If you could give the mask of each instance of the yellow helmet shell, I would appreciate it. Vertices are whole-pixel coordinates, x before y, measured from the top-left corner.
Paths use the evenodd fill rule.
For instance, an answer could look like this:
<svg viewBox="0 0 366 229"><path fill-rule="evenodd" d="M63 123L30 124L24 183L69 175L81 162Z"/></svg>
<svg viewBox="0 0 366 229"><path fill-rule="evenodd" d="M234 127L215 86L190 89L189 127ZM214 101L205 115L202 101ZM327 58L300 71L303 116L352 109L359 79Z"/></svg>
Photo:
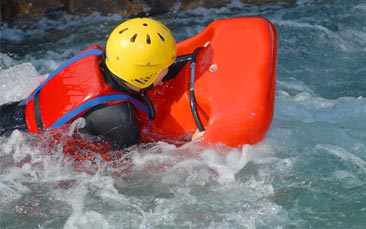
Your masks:
<svg viewBox="0 0 366 229"><path fill-rule="evenodd" d="M106 64L109 70L118 77L139 88L145 88L151 85L158 76L160 72L171 65L174 61L176 57L176 48L175 41L170 30L164 25L158 21L148 18L135 18L126 21L117 26L111 33L106 44Z"/></svg>

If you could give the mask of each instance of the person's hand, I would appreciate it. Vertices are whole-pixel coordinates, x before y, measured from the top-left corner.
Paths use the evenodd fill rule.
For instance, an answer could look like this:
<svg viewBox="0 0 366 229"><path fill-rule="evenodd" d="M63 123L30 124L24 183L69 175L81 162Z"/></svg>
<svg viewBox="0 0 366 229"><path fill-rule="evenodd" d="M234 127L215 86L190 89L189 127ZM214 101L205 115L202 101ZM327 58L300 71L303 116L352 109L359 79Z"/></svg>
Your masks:
<svg viewBox="0 0 366 229"><path fill-rule="evenodd" d="M200 138L204 135L205 131L200 132L198 129L197 129L193 135L192 136L191 141L193 141Z"/></svg>

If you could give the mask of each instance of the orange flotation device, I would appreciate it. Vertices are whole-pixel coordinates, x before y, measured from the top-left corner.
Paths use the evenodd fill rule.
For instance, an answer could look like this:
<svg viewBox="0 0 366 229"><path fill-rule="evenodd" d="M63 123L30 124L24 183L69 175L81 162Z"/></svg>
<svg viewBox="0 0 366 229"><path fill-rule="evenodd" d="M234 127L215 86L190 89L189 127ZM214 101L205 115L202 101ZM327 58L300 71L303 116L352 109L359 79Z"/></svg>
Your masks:
<svg viewBox="0 0 366 229"><path fill-rule="evenodd" d="M166 141L171 142L183 140L190 137L198 129L197 121L192 114L191 96L193 87L197 115L205 131L203 142L221 143L231 146L240 146L246 144L254 144L263 139L270 126L273 117L276 73L277 43L277 36L275 28L268 20L256 17L243 18L220 19L211 23L200 33L177 44L178 56L192 54L196 49L195 66L191 67L192 60L188 62L174 79L169 80L164 84L151 90L148 95L152 100L156 109L156 118L150 122L149 129L143 132L143 138L147 141ZM190 88L192 74L194 74L194 81Z"/></svg>

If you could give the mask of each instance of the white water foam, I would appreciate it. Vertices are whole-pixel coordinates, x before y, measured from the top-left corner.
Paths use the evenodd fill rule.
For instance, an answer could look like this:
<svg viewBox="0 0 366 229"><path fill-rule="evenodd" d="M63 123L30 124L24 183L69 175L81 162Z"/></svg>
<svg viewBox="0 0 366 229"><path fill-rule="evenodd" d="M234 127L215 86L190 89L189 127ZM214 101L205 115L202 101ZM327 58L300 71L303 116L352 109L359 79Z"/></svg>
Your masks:
<svg viewBox="0 0 366 229"><path fill-rule="evenodd" d="M28 63L23 63L0 71L0 85L2 93L1 92L0 103L1 104L11 101L15 101L23 99L30 94L39 83L41 78L32 64Z"/></svg>

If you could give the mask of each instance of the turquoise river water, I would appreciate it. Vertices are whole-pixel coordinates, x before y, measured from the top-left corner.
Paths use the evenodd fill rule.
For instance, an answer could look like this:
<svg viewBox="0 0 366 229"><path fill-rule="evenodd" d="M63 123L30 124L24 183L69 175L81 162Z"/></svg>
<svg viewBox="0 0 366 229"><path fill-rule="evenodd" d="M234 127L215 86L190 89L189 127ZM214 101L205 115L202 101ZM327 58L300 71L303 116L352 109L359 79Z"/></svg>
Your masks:
<svg viewBox="0 0 366 229"><path fill-rule="evenodd" d="M275 24L278 34L278 58L275 112L272 124L264 140L254 146L246 145L241 148L231 148L214 144L204 148L194 143L188 143L178 148L165 142L133 148L128 156L133 165L127 168L100 161L78 165L85 168L99 166L98 173L90 173L77 169L74 162L64 157L60 148L50 149L50 153L45 155L43 148L32 145L32 136L15 130L10 137L0 137L0 228L352 228L365 228L366 222L366 2L361 0L343 0L325 1L299 0L294 4L274 4L258 6L235 2L223 8L215 9L198 8L187 12L173 12L155 17L170 26L178 42L199 32L210 22L218 18L253 16L263 16ZM38 83L42 75L47 74L76 52L95 42L103 45L110 30L125 19L118 15L103 16L96 14L84 18L76 17L60 12L55 12L38 19L32 20L1 21L0 82L0 104L23 98L29 94ZM187 157L187 152L198 156Z"/></svg>

